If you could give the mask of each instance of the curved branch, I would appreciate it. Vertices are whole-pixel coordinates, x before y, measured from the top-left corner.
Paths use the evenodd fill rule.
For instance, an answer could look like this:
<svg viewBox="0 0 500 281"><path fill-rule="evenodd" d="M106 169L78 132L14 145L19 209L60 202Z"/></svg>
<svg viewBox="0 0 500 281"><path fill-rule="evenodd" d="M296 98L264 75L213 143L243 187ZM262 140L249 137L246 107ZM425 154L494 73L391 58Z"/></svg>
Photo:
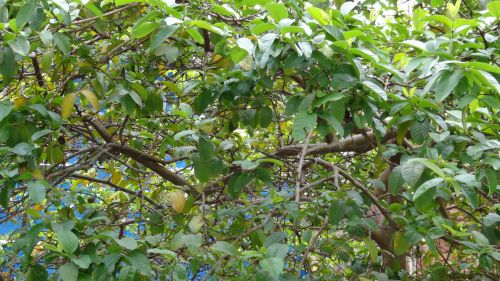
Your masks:
<svg viewBox="0 0 500 281"><path fill-rule="evenodd" d="M70 177L74 177L73 178L85 180L93 182L107 185L115 189L116 190L132 195L137 195L137 193L141 193L141 191L136 192L122 187L113 183L109 181L95 178L79 174L71 174ZM143 196L145 200L153 205L158 208L161 209L164 207L162 206L150 198L146 196Z"/></svg>
<svg viewBox="0 0 500 281"><path fill-rule="evenodd" d="M164 160L155 157L125 145L122 145L114 142L112 136L105 127L98 119L93 119L89 121L95 129L104 140L109 144L106 144L114 150L124 155L128 156L137 162L140 163L153 171L165 179L176 185L185 186L190 186L190 184L182 177L172 172L163 166L157 163L162 163Z"/></svg>
<svg viewBox="0 0 500 281"><path fill-rule="evenodd" d="M387 220L392 228L396 229L399 228L397 223L393 219L387 209L383 207L378 198L369 191L369 189L364 186L347 172L335 165L322 159L316 158L311 159L316 163L326 168L331 170L338 169L339 174L340 174L351 183L365 194L377 207Z"/></svg>

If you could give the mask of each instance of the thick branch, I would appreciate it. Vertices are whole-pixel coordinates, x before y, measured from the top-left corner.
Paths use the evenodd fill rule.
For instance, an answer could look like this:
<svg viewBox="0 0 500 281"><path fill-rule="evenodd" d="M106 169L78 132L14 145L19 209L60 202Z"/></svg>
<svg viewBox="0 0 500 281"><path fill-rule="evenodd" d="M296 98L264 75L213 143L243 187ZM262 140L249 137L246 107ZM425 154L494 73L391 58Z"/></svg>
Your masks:
<svg viewBox="0 0 500 281"><path fill-rule="evenodd" d="M107 142L109 147L113 148L113 150L130 157L137 162L140 163L153 171L165 179L171 182L176 185L184 185L189 186L189 183L185 179L178 175L170 171L166 168L157 162L163 162L163 160L147 154L133 148L123 145L114 142L112 136L101 122L96 119L90 121L92 125L102 138Z"/></svg>
<svg viewBox="0 0 500 281"><path fill-rule="evenodd" d="M340 140L331 144L324 143L318 144L314 144L308 145L307 155L315 155L331 153L338 152L352 152L363 153L375 148L373 144L377 143L376 142L376 137L373 131L371 131L364 134L359 134L348 137ZM301 151L304 145L291 145L283 147L276 152L275 155L280 156L291 156L298 155ZM383 137L383 142L387 141L394 136L395 133L389 132Z"/></svg>

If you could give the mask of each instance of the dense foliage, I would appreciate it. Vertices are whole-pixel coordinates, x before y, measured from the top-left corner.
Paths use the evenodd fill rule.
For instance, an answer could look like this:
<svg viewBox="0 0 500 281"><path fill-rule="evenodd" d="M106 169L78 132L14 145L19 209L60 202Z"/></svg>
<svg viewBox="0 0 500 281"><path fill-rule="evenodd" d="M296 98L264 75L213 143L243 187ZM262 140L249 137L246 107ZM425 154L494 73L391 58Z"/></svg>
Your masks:
<svg viewBox="0 0 500 281"><path fill-rule="evenodd" d="M0 223L16 226L1 238L0 269L7 280L309 280L499 280L500 211L498 183L500 115L500 1L398 1L289 0L183 1L165 0L0 0L0 81L2 88L0 106Z"/></svg>

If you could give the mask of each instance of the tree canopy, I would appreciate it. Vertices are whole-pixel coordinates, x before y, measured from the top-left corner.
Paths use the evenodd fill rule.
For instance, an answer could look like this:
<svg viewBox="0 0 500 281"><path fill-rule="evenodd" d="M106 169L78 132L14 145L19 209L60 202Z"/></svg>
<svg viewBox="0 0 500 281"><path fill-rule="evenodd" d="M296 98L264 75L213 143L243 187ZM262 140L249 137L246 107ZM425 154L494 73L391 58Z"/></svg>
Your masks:
<svg viewBox="0 0 500 281"><path fill-rule="evenodd" d="M149 0L0 0L0 88L0 227L12 226L1 235L0 270L6 280L303 280L499 280L500 212L498 183L500 115L500 1L417 1L271 0L201 1Z"/></svg>

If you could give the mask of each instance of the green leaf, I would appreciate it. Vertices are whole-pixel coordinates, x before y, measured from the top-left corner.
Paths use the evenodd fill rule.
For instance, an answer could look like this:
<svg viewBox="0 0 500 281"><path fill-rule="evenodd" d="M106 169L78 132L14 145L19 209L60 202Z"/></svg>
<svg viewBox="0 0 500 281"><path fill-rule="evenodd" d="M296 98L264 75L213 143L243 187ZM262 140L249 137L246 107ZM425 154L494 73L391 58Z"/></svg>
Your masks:
<svg viewBox="0 0 500 281"><path fill-rule="evenodd" d="M45 129L40 131L39 131L35 133L31 136L31 141L35 142L35 141L44 136L51 133L53 131L49 129ZM1 122L1 118L0 116L0 120ZM1 107L1 104L0 106ZM0 110L1 112L1 109Z"/></svg>
<svg viewBox="0 0 500 281"><path fill-rule="evenodd" d="M431 15L426 18L428 22L429 21L436 21L444 24L449 28L451 28L453 25L453 21L446 16L442 15Z"/></svg>
<svg viewBox="0 0 500 281"><path fill-rule="evenodd" d="M413 158L407 161L410 162L418 162L426 166L426 167L430 169L439 176L445 179L446 175L441 168L440 168L431 160L423 158Z"/></svg>
<svg viewBox="0 0 500 281"><path fill-rule="evenodd" d="M28 155L34 150L34 146L31 144L24 142L20 142L22 143L18 143L14 148L10 149L11 152L20 156L24 156Z"/></svg>
<svg viewBox="0 0 500 281"><path fill-rule="evenodd" d="M212 158L214 156L215 148L211 141L206 137L204 136L200 136L199 138L198 147L198 151L200 155L201 159L207 160Z"/></svg>
<svg viewBox="0 0 500 281"><path fill-rule="evenodd" d="M401 165L401 173L403 178L407 184L411 186L415 186L422 174L425 169L425 165L416 161L407 161Z"/></svg>
<svg viewBox="0 0 500 281"><path fill-rule="evenodd" d="M0 54L2 58L0 61L0 72L6 79L6 80L10 79L14 77L17 71L17 64L15 60L15 56L14 53L11 48L6 47L5 46ZM0 115L1 117L1 112Z"/></svg>
<svg viewBox="0 0 500 281"><path fill-rule="evenodd" d="M288 98L287 101L285 109L285 114L286 116L290 116L295 113L296 113L302 101L302 97L298 95L295 95Z"/></svg>
<svg viewBox="0 0 500 281"><path fill-rule="evenodd" d="M387 99L387 95L384 89L383 90L380 86L373 82L366 80L367 81L363 81L362 84L375 93L382 98L382 100L386 101Z"/></svg>
<svg viewBox="0 0 500 281"><path fill-rule="evenodd" d="M142 104L142 99L138 93L133 90L129 90L128 92L127 90L127 94L130 98L131 97L135 104L136 104L140 107L142 107L143 103Z"/></svg>
<svg viewBox="0 0 500 281"><path fill-rule="evenodd" d="M53 41L53 36L51 31L49 30L41 30L39 34L41 41L46 45L51 45Z"/></svg>
<svg viewBox="0 0 500 281"><path fill-rule="evenodd" d="M405 182L402 176L401 170L401 166L398 166L393 169L389 175L388 182L389 190L392 195L395 196L397 195L399 191L403 186Z"/></svg>
<svg viewBox="0 0 500 281"><path fill-rule="evenodd" d="M417 189L413 195L413 201L414 201L418 200L420 196L421 196L430 189L437 186L443 182L445 180L442 178L435 178L425 182L417 188Z"/></svg>
<svg viewBox="0 0 500 281"><path fill-rule="evenodd" d="M8 209L8 206L10 199L11 194L13 187L11 184L6 184L0 188L0 204L3 208L4 209Z"/></svg>
<svg viewBox="0 0 500 281"><path fill-rule="evenodd" d="M153 249L148 249L147 252L151 254L158 254L174 259L177 257L177 254L173 251L165 249L151 248Z"/></svg>
<svg viewBox="0 0 500 281"><path fill-rule="evenodd" d="M158 32L151 38L150 49L153 50L157 48L178 29L179 26L175 25L168 25L170 26L165 26L160 28Z"/></svg>
<svg viewBox="0 0 500 281"><path fill-rule="evenodd" d="M322 25L327 25L328 23L328 14L324 11L322 9L311 6L312 7L307 8L307 12L317 21Z"/></svg>
<svg viewBox="0 0 500 281"><path fill-rule="evenodd" d="M74 257L71 259L73 262L74 263L80 267L80 268L85 269L89 268L90 264L91 264L91 260L89 255L83 255L81 256L77 257L79 258Z"/></svg>
<svg viewBox="0 0 500 281"><path fill-rule="evenodd" d="M486 172L486 174L488 182L488 191L489 189L488 195L490 196L494 194L496 192L497 188L497 173L492 169L487 169Z"/></svg>
<svg viewBox="0 0 500 281"><path fill-rule="evenodd" d="M441 102L448 97L451 92L455 89L458 84L459 80L463 77L462 71L458 70L448 70L443 72L439 80L438 80L434 86L434 91L436 95L435 98L437 101Z"/></svg>
<svg viewBox="0 0 500 281"><path fill-rule="evenodd" d="M62 280L63 281L77 281L78 279L78 268L75 264L70 262L71 263L67 263L59 268L59 275Z"/></svg>
<svg viewBox="0 0 500 281"><path fill-rule="evenodd" d="M28 188L28 192L30 200L33 203L38 203L42 202L45 198L46 194L46 189L45 185L37 181L33 181L35 182L29 182L26 184Z"/></svg>
<svg viewBox="0 0 500 281"><path fill-rule="evenodd" d="M118 6L124 5L132 3L142 3L145 1L143 0L114 0L115 4Z"/></svg>
<svg viewBox="0 0 500 281"><path fill-rule="evenodd" d="M440 6L444 1L445 0L431 0L431 6L432 8L436 8Z"/></svg>
<svg viewBox="0 0 500 281"><path fill-rule="evenodd" d="M154 53L158 56L162 56L166 58L168 63L172 63L175 62L180 53L178 48L174 46L162 44L161 46L156 49Z"/></svg>
<svg viewBox="0 0 500 281"><path fill-rule="evenodd" d="M251 32L255 35L259 35L270 30L276 29L276 25L268 22L264 22L250 27Z"/></svg>
<svg viewBox="0 0 500 281"><path fill-rule="evenodd" d="M500 18L500 1L489 1L488 5L487 3L487 8L490 13L497 18Z"/></svg>
<svg viewBox="0 0 500 281"><path fill-rule="evenodd" d="M217 251L222 252L228 255L237 255L238 253L237 249L231 244L227 242L223 241L218 241L211 246L212 249Z"/></svg>
<svg viewBox="0 0 500 281"><path fill-rule="evenodd" d="M56 32L53 34L53 38L56 45L63 53L64 55L68 55L70 53L71 49L71 43L69 38L65 35L62 33Z"/></svg>
<svg viewBox="0 0 500 281"><path fill-rule="evenodd" d="M27 1L20 9L16 16L16 25L18 29L21 29L28 21L32 16L36 10L37 6L37 1L35 0L30 0L32 1Z"/></svg>
<svg viewBox="0 0 500 281"><path fill-rule="evenodd" d="M485 71L493 73L500 74L500 67L486 63L473 61L474 62L466 62L462 64L467 67Z"/></svg>
<svg viewBox="0 0 500 281"><path fill-rule="evenodd" d="M71 114L73 110L75 101L76 101L77 96L75 93L71 93L64 96L61 106L61 116L63 119L67 119Z"/></svg>
<svg viewBox="0 0 500 281"><path fill-rule="evenodd" d="M47 281L48 279L48 273L46 269L41 265L37 263L31 268L28 274L27 281Z"/></svg>
<svg viewBox="0 0 500 281"><path fill-rule="evenodd" d="M223 35L223 31L219 28L213 25L206 21L200 20L194 20L196 21L191 21L190 24L191 26L195 26L200 28L205 29L219 35Z"/></svg>
<svg viewBox="0 0 500 281"><path fill-rule="evenodd" d="M310 113L306 111L301 111L296 117L293 124L292 129L292 136L298 141L305 139L307 134L316 127L317 118L316 114Z"/></svg>
<svg viewBox="0 0 500 281"><path fill-rule="evenodd" d="M11 105L4 102L0 102L0 122L3 121L4 118L8 116L14 107Z"/></svg>
<svg viewBox="0 0 500 281"><path fill-rule="evenodd" d="M339 10L344 17L346 15L354 9L356 5L356 3L349 1L347 1L343 3Z"/></svg>
<svg viewBox="0 0 500 281"><path fill-rule="evenodd" d="M407 240L403 232L398 231L394 234L393 241L393 245L394 251L396 255L402 255L406 253L410 249L411 245Z"/></svg>
<svg viewBox="0 0 500 281"><path fill-rule="evenodd" d="M413 40L406 40L402 42L403 44L408 45L415 48L419 49L425 52L427 52L426 44L420 41L411 39Z"/></svg>
<svg viewBox="0 0 500 281"><path fill-rule="evenodd" d="M195 177L202 182L208 182L211 176L211 172L210 167L207 166L208 161L202 160L199 156L195 156L192 160L193 161L194 171Z"/></svg>
<svg viewBox="0 0 500 281"><path fill-rule="evenodd" d="M451 3L447 3L447 9L449 13L452 18L456 18L461 4L461 0L457 0L455 5Z"/></svg>
<svg viewBox="0 0 500 281"><path fill-rule="evenodd" d="M186 30L191 37L199 44L204 44L204 38L197 30L193 28L190 28Z"/></svg>
<svg viewBox="0 0 500 281"><path fill-rule="evenodd" d="M287 8L282 4L280 3L270 3L266 5L266 9L267 9L270 15L275 21L277 23L281 20L289 17L288 14Z"/></svg>
<svg viewBox="0 0 500 281"><path fill-rule="evenodd" d="M328 213L329 215L328 220L331 225L337 226L344 217L345 213L345 207L344 202L339 200L336 200L331 203Z"/></svg>
<svg viewBox="0 0 500 281"><path fill-rule="evenodd" d="M476 231L472 231L471 233L474 239L478 245L483 246L489 246L490 244L489 240L488 239L485 235L480 232Z"/></svg>
<svg viewBox="0 0 500 281"><path fill-rule="evenodd" d="M379 58L376 54L365 48L349 48L348 52L353 55L357 55L371 62L375 63L379 62Z"/></svg>
<svg viewBox="0 0 500 281"><path fill-rule="evenodd" d="M396 142L398 145L402 145L402 144L410 126L412 122L410 121L408 121L401 124L400 125L397 129L396 138Z"/></svg>
<svg viewBox="0 0 500 281"><path fill-rule="evenodd" d="M266 107L259 109L258 115L259 121L259 125L263 128L267 128L272 123L273 119L273 112L270 108Z"/></svg>
<svg viewBox="0 0 500 281"><path fill-rule="evenodd" d="M312 45L307 42L302 41L297 43L298 47L299 47L302 54L307 59L309 59L311 57L312 53Z"/></svg>
<svg viewBox="0 0 500 281"><path fill-rule="evenodd" d="M234 197L232 198L236 198L246 185L250 183L251 182L253 178L252 174L246 173L236 173L230 177L228 183L228 187L229 193Z"/></svg>
<svg viewBox="0 0 500 281"><path fill-rule="evenodd" d="M369 238L365 238L364 240L366 248L367 248L369 253L371 262L376 262L376 260L378 256L378 248L374 241L373 240Z"/></svg>
<svg viewBox="0 0 500 281"><path fill-rule="evenodd" d="M410 127L410 131L411 137L414 142L418 144L422 144L428 138L430 130L431 130L431 125L428 121L424 120L425 121L414 121Z"/></svg>
<svg viewBox="0 0 500 281"><path fill-rule="evenodd" d="M500 215L495 213L490 213L483 218L483 223L484 221L485 226L489 226L496 225L500 222Z"/></svg>
<svg viewBox="0 0 500 281"><path fill-rule="evenodd" d="M488 72L479 70L480 71L475 71L474 69L474 73L476 74L483 84L485 84L496 91L498 93L500 93L500 84L496 78Z"/></svg>
<svg viewBox="0 0 500 281"><path fill-rule="evenodd" d="M144 276L148 277L152 277L152 272L150 264L148 259L141 251L138 250L132 251L128 257L133 267L140 273Z"/></svg>
<svg viewBox="0 0 500 281"><path fill-rule="evenodd" d="M353 66L349 64L342 64L336 67L335 67L333 71L332 70L333 81L332 83L334 88L341 89L346 89L351 88L355 86L359 83L359 80L355 70Z"/></svg>
<svg viewBox="0 0 500 281"><path fill-rule="evenodd" d="M273 244L267 247L268 252L266 256L267 257L276 257L284 260L288 253L290 248L289 245L285 244L277 243L273 243Z"/></svg>
<svg viewBox="0 0 500 281"><path fill-rule="evenodd" d="M154 31L158 28L159 24L155 22L143 22L138 25L135 25L132 29L131 37L136 38L136 39L144 37L148 35Z"/></svg>
<svg viewBox="0 0 500 281"><path fill-rule="evenodd" d="M189 227L190 229L193 233L197 233L200 230L204 223L203 218L201 214L198 215L193 217L189 223Z"/></svg>
<svg viewBox="0 0 500 281"><path fill-rule="evenodd" d="M122 247L129 250L135 250L138 246L137 242L134 238L130 237L125 237L121 239L115 239L116 242Z"/></svg>
<svg viewBox="0 0 500 281"><path fill-rule="evenodd" d="M267 258L260 261L259 263L263 270L269 274L274 280L277 280L282 272L284 267L284 263L283 259L276 257L270 257L272 258Z"/></svg>
<svg viewBox="0 0 500 281"><path fill-rule="evenodd" d="M23 36L17 36L15 39L8 41L8 44L14 52L21 56L27 56L29 52L30 48L30 44L28 40Z"/></svg>
<svg viewBox="0 0 500 281"><path fill-rule="evenodd" d="M56 231L57 238L62 248L66 253L71 254L79 247L79 241L78 237L72 232L73 231L67 230Z"/></svg>

